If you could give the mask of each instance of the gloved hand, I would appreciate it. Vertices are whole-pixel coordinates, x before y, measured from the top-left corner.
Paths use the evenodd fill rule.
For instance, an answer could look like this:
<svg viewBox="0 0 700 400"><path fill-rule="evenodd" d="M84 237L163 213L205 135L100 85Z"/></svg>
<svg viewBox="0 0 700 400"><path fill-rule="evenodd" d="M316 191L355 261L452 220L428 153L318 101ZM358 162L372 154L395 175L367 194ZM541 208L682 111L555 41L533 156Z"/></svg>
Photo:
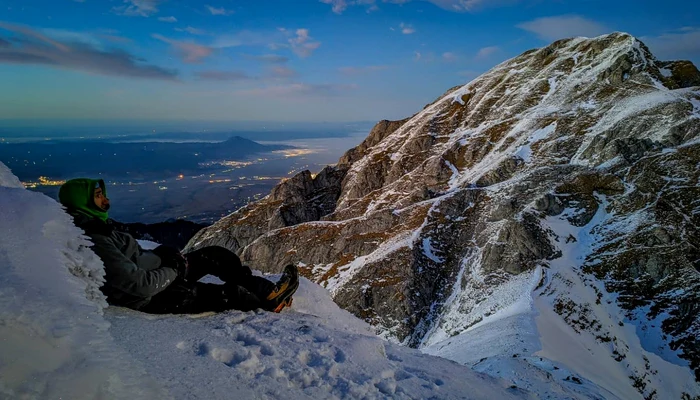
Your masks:
<svg viewBox="0 0 700 400"><path fill-rule="evenodd" d="M159 256L162 259L169 259L173 258L177 255L180 255L180 251L177 249L173 247L165 245L159 245L159 246L152 250L152 252Z"/></svg>
<svg viewBox="0 0 700 400"><path fill-rule="evenodd" d="M178 276L184 279L187 274L188 263L185 257L178 250L174 248L169 246L161 245L154 249L153 253L157 255L161 260L162 265L168 267L175 269L178 274Z"/></svg>

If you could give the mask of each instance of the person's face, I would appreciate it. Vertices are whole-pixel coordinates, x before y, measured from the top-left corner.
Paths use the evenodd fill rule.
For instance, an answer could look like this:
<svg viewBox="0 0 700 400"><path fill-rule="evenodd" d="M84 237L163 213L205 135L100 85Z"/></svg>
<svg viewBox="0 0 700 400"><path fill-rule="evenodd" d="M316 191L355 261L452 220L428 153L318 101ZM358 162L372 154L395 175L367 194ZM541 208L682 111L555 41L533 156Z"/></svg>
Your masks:
<svg viewBox="0 0 700 400"><path fill-rule="evenodd" d="M94 192L94 202L96 206L104 211L108 210L110 206L109 200L103 193L103 192L102 188L98 187L97 187Z"/></svg>

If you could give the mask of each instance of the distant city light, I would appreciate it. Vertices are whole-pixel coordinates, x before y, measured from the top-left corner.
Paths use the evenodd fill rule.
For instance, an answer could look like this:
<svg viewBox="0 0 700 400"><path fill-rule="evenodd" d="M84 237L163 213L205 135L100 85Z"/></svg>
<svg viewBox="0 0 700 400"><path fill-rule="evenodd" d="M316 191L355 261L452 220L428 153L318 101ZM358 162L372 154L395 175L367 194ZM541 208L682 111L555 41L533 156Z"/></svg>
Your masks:
<svg viewBox="0 0 700 400"><path fill-rule="evenodd" d="M283 154L286 158L292 157L296 157L317 153L318 151L319 150L309 149L287 149L285 150L281 150L273 151L273 153L279 153Z"/></svg>
<svg viewBox="0 0 700 400"><path fill-rule="evenodd" d="M43 176L39 176L37 182L31 182L33 181L25 182L21 182L25 188L35 188L39 186L59 186L64 184L66 180L53 180L50 178Z"/></svg>

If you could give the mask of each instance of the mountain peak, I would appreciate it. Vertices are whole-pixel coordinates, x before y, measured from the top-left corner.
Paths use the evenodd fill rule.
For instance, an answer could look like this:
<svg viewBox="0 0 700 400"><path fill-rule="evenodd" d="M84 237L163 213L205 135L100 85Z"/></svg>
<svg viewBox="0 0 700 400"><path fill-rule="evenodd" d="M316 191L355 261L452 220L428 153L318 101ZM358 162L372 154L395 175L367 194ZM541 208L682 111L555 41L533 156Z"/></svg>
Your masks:
<svg viewBox="0 0 700 400"><path fill-rule="evenodd" d="M469 335L471 328L493 319L514 318L523 332L554 324L576 346L610 356L588 360L616 376L631 377L629 382L610 382L596 375L583 376L620 397L680 392L663 385L677 375L693 381L689 368L682 373L673 368L687 361L700 377L700 341L700 318L690 305L700 293L700 241L700 205L693 199L700 184L700 91L700 75L692 63L658 61L644 44L629 34L618 32L594 38L565 39L507 60L467 84L453 88L407 120L379 122L362 144L344 154L337 166L324 170L324 185L302 179L286 199L277 195L247 206L193 237L191 244L223 244L238 252L244 261L263 270L268 266L297 263L305 276L325 286L340 305L374 325L386 337L411 346L448 345L451 337ZM655 338L630 336L620 325L631 324ZM555 357L562 349L543 341L543 351ZM576 369L582 357L558 360ZM323 210L317 202L317 193L323 193Z"/></svg>

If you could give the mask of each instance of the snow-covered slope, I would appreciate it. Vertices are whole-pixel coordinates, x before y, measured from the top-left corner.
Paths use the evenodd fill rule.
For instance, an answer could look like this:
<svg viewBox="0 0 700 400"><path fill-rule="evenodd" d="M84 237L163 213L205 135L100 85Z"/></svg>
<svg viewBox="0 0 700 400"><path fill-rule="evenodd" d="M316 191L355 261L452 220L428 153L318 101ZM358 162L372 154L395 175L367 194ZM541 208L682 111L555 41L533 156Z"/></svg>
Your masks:
<svg viewBox="0 0 700 400"><path fill-rule="evenodd" d="M368 325L337 306L324 288L304 279L295 297L294 308L280 314L232 311L213 315L181 316L153 316L121 308L107 307L99 288L103 281L103 264L89 248L89 242L57 203L44 195L26 190L4 165L0 163L0 347L0 399L85 399L226 399L230 398L283 399L380 399L385 398L498 399L521 398L530 394L503 381L475 372L462 365L383 341L372 333Z"/></svg>
<svg viewBox="0 0 700 400"><path fill-rule="evenodd" d="M117 308L107 309L106 316L112 325L110 330L116 341L139 359L156 380L161 381L175 398L295 399L299 398L324 399L340 398L359 399L393 398L398 399L423 399L427 398L462 399L522 398L530 395L521 389L509 388L507 381L499 382L473 372L461 365L387 342L375 336L367 325L333 303L325 289L303 278L292 310L277 314L262 312L233 312L195 316L154 316Z"/></svg>
<svg viewBox="0 0 700 400"><path fill-rule="evenodd" d="M434 349L445 342L486 328L503 320L523 322L522 329L536 329L527 356L545 355L573 374L562 379L594 382L601 396L675 398L700 395L700 302L700 73L690 62L657 60L642 42L622 32L599 37L561 40L508 60L464 86L453 88L413 116L401 121L381 121L364 142L314 178L308 171L282 183L266 198L239 210L194 237L188 248L217 243L233 249L257 269L274 272L287 262L297 263L308 278L326 287L342 307L372 324L383 337L409 346ZM514 336L492 350L511 357ZM443 354L470 353L468 347Z"/></svg>
<svg viewBox="0 0 700 400"><path fill-rule="evenodd" d="M0 163L0 398L9 399L27 398L76 399L100 398L117 399L148 399L163 398L165 393L126 352L115 344L103 315L106 304L99 288L103 281L103 265L97 256L87 248L90 244L57 203L42 194L26 190L4 164Z"/></svg>

